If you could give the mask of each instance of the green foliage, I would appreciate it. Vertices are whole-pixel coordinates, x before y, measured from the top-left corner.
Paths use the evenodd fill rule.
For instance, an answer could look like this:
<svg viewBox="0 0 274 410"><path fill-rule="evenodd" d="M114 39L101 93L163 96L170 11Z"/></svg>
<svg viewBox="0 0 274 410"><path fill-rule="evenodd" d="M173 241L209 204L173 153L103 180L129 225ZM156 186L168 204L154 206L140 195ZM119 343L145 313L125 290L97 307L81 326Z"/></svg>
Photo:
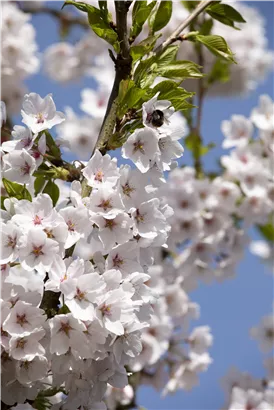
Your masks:
<svg viewBox="0 0 274 410"><path fill-rule="evenodd" d="M194 107L193 105L186 100L194 95L194 93L185 91L186 90L179 86L179 84L173 81L169 80L165 80L157 84L151 91L151 98L158 92L160 93L159 96L160 99L165 99L170 101L175 110L185 110Z"/></svg>
<svg viewBox="0 0 274 410"><path fill-rule="evenodd" d="M192 157L193 155L194 160L198 160L201 156L203 156L209 152L209 151L215 147L215 143L211 143L207 145L203 145L200 137L197 133L193 132L186 137L184 141L185 143L185 147L192 152Z"/></svg>
<svg viewBox="0 0 274 410"><path fill-rule="evenodd" d="M99 1L99 9L91 5L81 2L76 2L72 0L66 0L63 7L67 5L72 5L84 12L88 13L88 19L90 26L96 35L103 39L113 46L114 50L119 53L120 45L119 47L118 37L117 33L111 25L111 17L108 12L107 5L107 1Z"/></svg>
<svg viewBox="0 0 274 410"><path fill-rule="evenodd" d="M206 12L214 19L219 21L224 24L234 28L235 29L239 30L239 28L235 27L234 22L240 23L244 23L246 22L239 12L236 10L231 6L226 4L219 3L217 4L213 4L206 8Z"/></svg>
<svg viewBox="0 0 274 410"><path fill-rule="evenodd" d="M199 33L200 34L205 35L209 35L211 32L213 25L213 19L209 18L211 19L205 19L200 28Z"/></svg>
<svg viewBox="0 0 274 410"><path fill-rule="evenodd" d="M43 193L44 193L48 194L51 198L54 206L55 206L59 198L60 192L59 193L59 188L53 181L49 180L46 185L44 189L43 188Z"/></svg>
<svg viewBox="0 0 274 410"><path fill-rule="evenodd" d="M195 1L191 0L189 1L181 1L182 5L189 11L192 12L195 8L197 5L197 3Z"/></svg>
<svg viewBox="0 0 274 410"><path fill-rule="evenodd" d="M162 34L156 34L158 35L153 35L148 37L136 45L131 47L131 48L130 52L133 59L133 63L144 56L146 54L153 50L154 46L155 46L156 42L161 35Z"/></svg>
<svg viewBox="0 0 274 410"><path fill-rule="evenodd" d="M182 81L183 80L187 78L193 78L198 79L203 77L203 74L199 71L200 66L193 62L189 61L178 60L171 63L167 65L159 66L158 65L157 74L163 77L169 78Z"/></svg>
<svg viewBox="0 0 274 410"><path fill-rule="evenodd" d="M162 29L167 25L171 17L172 13L172 1L168 1L162 0L158 5L153 11L150 16L149 21L149 25L152 32L153 33Z"/></svg>
<svg viewBox="0 0 274 410"><path fill-rule="evenodd" d="M34 182L34 186L35 196L42 191L43 188L46 182L45 177L41 175L41 176L36 177L36 178Z"/></svg>
<svg viewBox="0 0 274 410"><path fill-rule="evenodd" d="M60 159L61 157L61 153L60 149L55 142L49 131L42 131L41 134L45 133L46 135L46 141L47 149L47 153L57 159Z"/></svg>
<svg viewBox="0 0 274 410"><path fill-rule="evenodd" d="M198 34L200 35L195 36L195 41L202 44L208 48L212 53L218 57L231 62L236 63L234 59L232 51L231 51L223 37L216 35L202 35Z"/></svg>
<svg viewBox="0 0 274 410"><path fill-rule="evenodd" d="M119 118L123 118L122 117L128 110L133 108L136 109L140 108L142 102L142 98L146 95L146 90L140 88L135 85L134 81L130 80L122 80L120 84L118 98L118 105L117 114Z"/></svg>
<svg viewBox="0 0 274 410"><path fill-rule="evenodd" d="M217 59L214 64L207 78L207 82L208 86L216 82L219 82L224 83L230 80L230 72L229 65L230 67L230 62L224 60L218 59Z"/></svg>
<svg viewBox="0 0 274 410"><path fill-rule="evenodd" d="M10 181L4 178L2 180L3 184L8 196L11 197L13 197L19 200L26 199L24 200L29 200L31 203L32 201L32 197L29 191L27 190L25 185L22 185L15 182Z"/></svg>
<svg viewBox="0 0 274 410"><path fill-rule="evenodd" d="M5 210L4 202L5 200L6 199L9 197L1 195L1 209Z"/></svg>
<svg viewBox="0 0 274 410"><path fill-rule="evenodd" d="M135 1L133 8L132 15L132 19L133 23L130 31L130 35L132 38L136 38L140 33L144 24L148 18L150 16L151 12L156 4L156 0L149 3L146 1Z"/></svg>
<svg viewBox="0 0 274 410"><path fill-rule="evenodd" d="M259 231L264 238L265 239L269 242L274 243L274 224L273 217L267 224L263 225L257 225L257 227Z"/></svg>

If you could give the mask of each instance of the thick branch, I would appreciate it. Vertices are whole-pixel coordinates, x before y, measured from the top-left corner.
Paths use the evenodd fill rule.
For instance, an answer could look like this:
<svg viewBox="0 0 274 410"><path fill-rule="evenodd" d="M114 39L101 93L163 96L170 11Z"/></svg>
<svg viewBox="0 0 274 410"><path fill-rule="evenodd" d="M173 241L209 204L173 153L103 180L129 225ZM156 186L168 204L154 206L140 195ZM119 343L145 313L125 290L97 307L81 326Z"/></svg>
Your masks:
<svg viewBox="0 0 274 410"><path fill-rule="evenodd" d="M187 17L185 21L181 23L173 33L169 36L167 40L166 40L156 48L155 53L157 54L161 54L168 46L176 41L178 41L178 37L185 28L190 25L191 22L208 6L215 1L213 0L202 0L198 5L191 14Z"/></svg>
<svg viewBox="0 0 274 410"><path fill-rule="evenodd" d="M116 74L112 90L109 99L105 115L96 146L96 148L102 148L113 131L116 120L117 104L114 103L118 95L120 82L128 78L131 72L132 58L130 54L130 47L127 30L127 15L129 7L131 3L130 1L115 1L116 17L116 23L118 39L120 46L120 51L117 56L115 63Z"/></svg>
<svg viewBox="0 0 274 410"><path fill-rule="evenodd" d="M67 14L60 10L44 6L39 8L35 8L27 7L28 8L21 7L21 10L26 13L35 14L48 14L57 19L63 24L70 25L79 25L85 28L89 28L89 25L87 20L80 17L77 17L67 13Z"/></svg>

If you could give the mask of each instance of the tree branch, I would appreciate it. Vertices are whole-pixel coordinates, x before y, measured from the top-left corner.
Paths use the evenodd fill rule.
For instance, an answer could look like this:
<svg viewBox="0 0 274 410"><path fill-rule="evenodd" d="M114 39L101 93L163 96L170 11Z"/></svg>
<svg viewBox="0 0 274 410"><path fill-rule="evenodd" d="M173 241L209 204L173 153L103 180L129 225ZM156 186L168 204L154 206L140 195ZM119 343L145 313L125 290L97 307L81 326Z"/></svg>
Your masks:
<svg viewBox="0 0 274 410"><path fill-rule="evenodd" d="M80 17L77 17L67 13L65 13L61 10L56 9L44 6L43 7L37 8L38 9L29 7L25 8L20 6L20 10L26 13L35 14L48 14L55 18L59 20L62 24L70 26L71 25L77 25L81 26L85 28L89 28L89 25L87 20Z"/></svg>
<svg viewBox="0 0 274 410"><path fill-rule="evenodd" d="M173 33L161 44L155 49L155 53L159 55L160 54L171 44L177 41L180 34L204 9L212 3L215 1L213 0L202 0L198 5L191 14L187 17L185 21L181 23Z"/></svg>
<svg viewBox="0 0 274 410"><path fill-rule="evenodd" d="M127 15L131 2L132 1L115 1L116 17L116 23L118 39L120 46L120 50L115 61L115 66L116 74L112 90L109 99L105 115L100 132L96 145L96 148L102 149L112 133L115 125L116 120L117 104L115 101L118 95L120 82L126 79L130 76L132 63L132 58L130 54L130 47L127 29Z"/></svg>

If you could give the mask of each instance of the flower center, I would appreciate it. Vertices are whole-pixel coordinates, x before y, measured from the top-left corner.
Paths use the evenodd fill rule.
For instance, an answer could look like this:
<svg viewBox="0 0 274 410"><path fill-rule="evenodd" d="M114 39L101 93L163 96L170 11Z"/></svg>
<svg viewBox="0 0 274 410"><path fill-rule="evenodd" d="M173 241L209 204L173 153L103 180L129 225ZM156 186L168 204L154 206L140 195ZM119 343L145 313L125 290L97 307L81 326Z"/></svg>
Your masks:
<svg viewBox="0 0 274 410"><path fill-rule="evenodd" d="M70 232L74 232L75 231L74 226L75 228L75 224L70 220L68 220L67 223L68 229Z"/></svg>
<svg viewBox="0 0 274 410"><path fill-rule="evenodd" d="M139 151L143 154L145 154L144 148L144 144L141 140L137 140L139 141L134 142L133 147L134 145L133 152L133 153L137 153L135 152Z"/></svg>
<svg viewBox="0 0 274 410"><path fill-rule="evenodd" d="M110 316L111 314L111 306L108 306L104 304L101 308L102 309L100 309L103 315Z"/></svg>
<svg viewBox="0 0 274 410"><path fill-rule="evenodd" d="M68 322L61 322L60 330L58 331L63 332L68 336L69 335L69 331L73 329L72 328Z"/></svg>
<svg viewBox="0 0 274 410"><path fill-rule="evenodd" d="M34 225L40 225L42 220L42 218L37 215L36 214L33 220Z"/></svg>
<svg viewBox="0 0 274 410"><path fill-rule="evenodd" d="M130 186L127 182L123 187L122 185L123 194L129 197L131 196L130 194L135 191L135 188L130 187Z"/></svg>
<svg viewBox="0 0 274 410"><path fill-rule="evenodd" d="M118 254L113 258L113 266L116 267L121 267L119 266L123 265L124 262L123 259L120 258Z"/></svg>
<svg viewBox="0 0 274 410"><path fill-rule="evenodd" d="M76 291L76 296L75 294L74 299L76 299L80 301L85 300L85 298L86 292L81 291L77 286Z"/></svg>
<svg viewBox="0 0 274 410"><path fill-rule="evenodd" d="M40 124L44 123L45 120L43 115L41 112L39 113L35 116L38 124Z"/></svg>
<svg viewBox="0 0 274 410"><path fill-rule="evenodd" d="M13 249L15 248L17 241L16 242L16 237L14 237L14 238L9 235L8 238L7 245L5 246L11 247Z"/></svg>
<svg viewBox="0 0 274 410"><path fill-rule="evenodd" d="M115 221L113 220L105 219L105 228L107 228L111 230L117 225Z"/></svg>
<svg viewBox="0 0 274 410"><path fill-rule="evenodd" d="M141 214L138 208L136 211L136 213L135 218L137 222L137 223L144 222L144 218L145 214Z"/></svg>
<svg viewBox="0 0 274 410"><path fill-rule="evenodd" d="M102 200L101 204L98 205L99 208L103 208L105 212L106 210L107 212L107 210L112 208L111 201L111 199L106 199L108 200Z"/></svg>
<svg viewBox="0 0 274 410"><path fill-rule="evenodd" d="M30 166L26 161L22 167L21 166L21 171L23 175L29 175L31 166Z"/></svg>
<svg viewBox="0 0 274 410"><path fill-rule="evenodd" d="M32 252L35 256L36 258L44 254L42 250L43 249L43 245L39 245L41 246L33 246L33 248Z"/></svg>
<svg viewBox="0 0 274 410"><path fill-rule="evenodd" d="M102 182L104 174L102 171L103 170L98 170L96 174L95 173L95 177L94 179L99 182Z"/></svg>
<svg viewBox="0 0 274 410"><path fill-rule="evenodd" d="M16 319L17 324L19 324L22 328L24 324L28 323L27 319L26 318L26 314L22 314L22 315L17 314L16 317L17 321Z"/></svg>
<svg viewBox="0 0 274 410"><path fill-rule="evenodd" d="M16 344L16 348L18 348L23 349L25 345L27 342L24 338L22 338L18 340Z"/></svg>

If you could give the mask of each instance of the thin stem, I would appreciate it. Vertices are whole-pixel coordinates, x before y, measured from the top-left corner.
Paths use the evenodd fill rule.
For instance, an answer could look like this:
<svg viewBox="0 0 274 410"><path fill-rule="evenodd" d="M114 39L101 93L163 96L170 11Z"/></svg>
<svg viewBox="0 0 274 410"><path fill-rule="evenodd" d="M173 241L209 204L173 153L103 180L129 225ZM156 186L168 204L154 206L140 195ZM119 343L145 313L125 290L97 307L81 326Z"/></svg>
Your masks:
<svg viewBox="0 0 274 410"><path fill-rule="evenodd" d="M96 146L96 148L102 149L105 144L111 135L115 126L117 109L117 104L115 101L119 92L119 86L121 82L129 77L131 72L132 58L130 54L130 47L127 29L127 15L131 1L115 1L116 19L116 23L118 39L120 46L120 50L115 61L115 68L116 72L113 87L109 99L106 111Z"/></svg>
<svg viewBox="0 0 274 410"><path fill-rule="evenodd" d="M80 17L78 17L68 14L65 13L61 10L56 9L44 6L39 8L33 8L29 7L25 8L23 7L19 8L24 12L26 13L37 14L48 14L59 20L60 20L61 23L69 25L77 25L81 26L85 28L89 28L89 25L87 20Z"/></svg>
<svg viewBox="0 0 274 410"><path fill-rule="evenodd" d="M208 6L215 1L213 0L202 0L198 5L191 14L187 17L185 21L181 23L173 33L161 44L156 48L155 53L159 55L160 54L171 44L178 40L178 37L183 30L188 26L189 26L192 21Z"/></svg>

